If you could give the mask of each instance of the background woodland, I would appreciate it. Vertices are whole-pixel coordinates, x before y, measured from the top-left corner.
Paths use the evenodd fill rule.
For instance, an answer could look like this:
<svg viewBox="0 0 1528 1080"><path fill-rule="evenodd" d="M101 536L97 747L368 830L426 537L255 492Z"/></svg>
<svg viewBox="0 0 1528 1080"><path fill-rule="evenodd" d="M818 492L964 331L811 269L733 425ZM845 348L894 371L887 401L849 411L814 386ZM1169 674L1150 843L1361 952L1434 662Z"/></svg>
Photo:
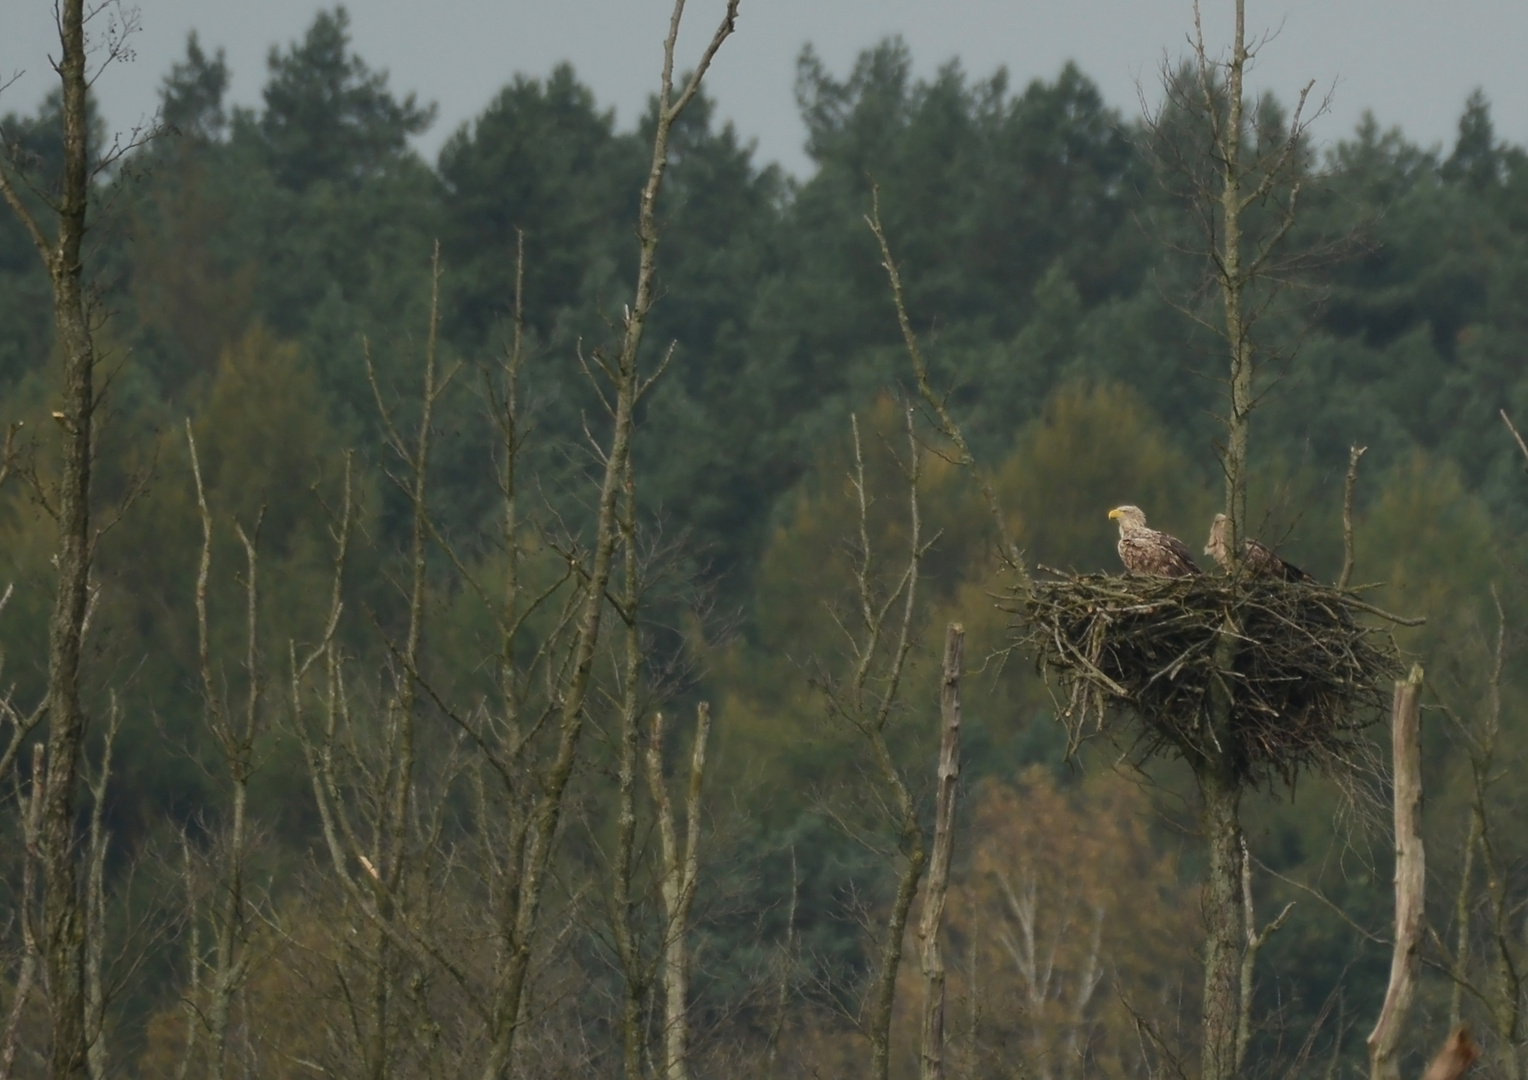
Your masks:
<svg viewBox="0 0 1528 1080"><path fill-rule="evenodd" d="M932 823L944 625L965 625L964 760L946 923L948 1070L963 1077L1195 1075L1202 869L1187 771L1100 739L1070 750L1051 689L1012 643L992 522L981 492L923 412L868 214L873 183L924 353L1029 565L1116 571L1111 506L1130 501L1197 551L1221 500L1221 343L1196 317L1209 302L1177 179L1158 162L1199 152L1192 124L1123 115L1073 66L1022 87L951 64L922 82L900 41L874 43L843 73L802 52L795 85L814 171L799 180L760 160L701 90L679 114L656 96L638 130L623 131L568 66L514 78L428 162L410 147L433 110L354 54L341 7L271 54L260 106L229 107L222 54L194 38L162 84L162 132L125 150L95 121L86 261L97 361L94 560L80 690L86 725L79 850L97 931L93 1076L483 1075L864 1076L867 1010L907 843L883 764L904 777L919 823ZM1371 121L1303 151L1289 283L1263 315L1248 519L1253 533L1326 582L1339 576L1348 448L1366 445L1354 514L1357 573L1378 605L1428 620L1395 636L1429 671L1423 723L1430 903L1411 1069L1462 1016L1486 1048L1481 1075L1523 1076L1520 967L1528 961L1528 815L1524 455L1499 416L1528 417L1528 150L1500 141L1480 95L1462 104L1455 145L1423 148ZM1383 770L1340 782L1314 774L1258 794L1242 809L1260 919L1296 904L1259 956L1247 1076L1353 1075L1389 976L1392 854ZM0 420L13 427L0 499L0 643L11 726L47 694L62 384L49 281L18 218L0 214ZM16 1076L48 1075L47 1009L17 996L28 948L19 914L7 916L0 1008L22 1003L0 1058ZM865 692L887 704L872 740L853 697L863 595L906 600L910 635L894 679L878 653ZM3 780L0 911L23 913L31 900L30 749ZM41 178L60 172L62 97L0 120L12 161ZM534 937L515 938L540 810L572 729ZM890 1074L917 1073L917 965L911 944L896 983ZM651 306L634 305L655 136L667 136ZM690 953L683 1058L675 1072L665 991L675 925ZM566 714L582 601L606 615L588 642L588 697ZM489 956L508 939L524 945L525 994L504 1014L506 976ZM910 489L922 518L917 592L901 589ZM1257 130L1284 131L1290 102L1257 100ZM688 787L699 717L711 718L702 785ZM629 460L608 440L629 404ZM524 710L524 743L498 700ZM587 592L602 550L609 586Z"/></svg>

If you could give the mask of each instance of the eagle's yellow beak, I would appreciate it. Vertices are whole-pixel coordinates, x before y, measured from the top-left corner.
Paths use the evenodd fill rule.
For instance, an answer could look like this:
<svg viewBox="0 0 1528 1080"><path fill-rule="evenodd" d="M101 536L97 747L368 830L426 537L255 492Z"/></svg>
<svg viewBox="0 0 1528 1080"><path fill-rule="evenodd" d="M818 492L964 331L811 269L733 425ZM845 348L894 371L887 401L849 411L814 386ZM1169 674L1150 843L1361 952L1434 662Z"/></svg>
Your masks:
<svg viewBox="0 0 1528 1080"><path fill-rule="evenodd" d="M1119 518L1121 515L1121 511L1117 508L1109 511L1108 518L1112 520Z"/></svg>

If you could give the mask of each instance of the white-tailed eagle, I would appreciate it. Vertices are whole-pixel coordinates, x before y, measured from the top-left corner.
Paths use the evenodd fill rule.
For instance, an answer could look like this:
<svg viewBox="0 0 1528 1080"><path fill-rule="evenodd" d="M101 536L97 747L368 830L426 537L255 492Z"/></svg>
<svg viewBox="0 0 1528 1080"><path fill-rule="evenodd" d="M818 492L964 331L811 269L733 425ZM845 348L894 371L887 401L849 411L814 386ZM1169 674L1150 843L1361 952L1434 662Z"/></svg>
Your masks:
<svg viewBox="0 0 1528 1080"><path fill-rule="evenodd" d="M1180 540L1164 532L1148 528L1143 511L1132 505L1124 505L1110 511L1109 518L1118 521L1119 529L1118 553L1126 569L1133 573L1172 577L1198 576L1202 572L1195 562L1188 547Z"/></svg>
<svg viewBox="0 0 1528 1080"><path fill-rule="evenodd" d="M1306 572L1285 560L1261 542L1248 538L1243 545L1243 564L1252 576L1276 579L1290 582L1313 583L1314 579ZM1224 533L1226 517L1223 513L1215 515L1204 553L1212 556L1218 565L1229 572L1230 568Z"/></svg>

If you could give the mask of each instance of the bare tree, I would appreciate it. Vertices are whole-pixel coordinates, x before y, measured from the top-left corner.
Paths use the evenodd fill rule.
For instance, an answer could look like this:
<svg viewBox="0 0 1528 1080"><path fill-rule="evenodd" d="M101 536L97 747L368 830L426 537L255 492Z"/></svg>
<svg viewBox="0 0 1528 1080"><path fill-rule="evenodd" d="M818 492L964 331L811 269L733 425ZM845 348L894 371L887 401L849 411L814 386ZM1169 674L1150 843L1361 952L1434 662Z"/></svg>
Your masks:
<svg viewBox="0 0 1528 1080"><path fill-rule="evenodd" d="M1021 979L1025 1017L1031 1028L1033 1059L1030 1065L1043 1080L1074 1075L1084 1067L1089 1030L1094 1022L1089 1012L1105 971L1101 947L1106 912L1097 906L1074 921L1073 909L1083 906L1074 899L1063 897L1059 906L1065 914L1047 936L1041 931L1042 903L1038 879L1033 872L1026 873L1016 886L1007 873L996 873L1008 921L995 934ZM1070 973L1059 968L1057 958L1067 937L1084 926L1087 943L1080 968ZM1066 1004L1059 1028L1050 1013L1054 1004ZM1068 973L1072 975L1071 986L1064 985Z"/></svg>
<svg viewBox="0 0 1528 1080"><path fill-rule="evenodd" d="M639 364L643 333L654 301L659 233L656 210L668 159L668 139L674 123L696 95L714 57L735 28L739 0L729 0L727 10L687 82L676 92L674 77L675 52L685 1L676 0L665 42L651 165L641 196L637 230L640 253L634 301L628 309L621 350L607 373L615 384L610 443L603 451L604 466L582 607L578 622L572 663L558 718L558 745L531 816L513 921L508 926L509 960L494 992L492 1015L497 1036L483 1073L486 1080L501 1076L509 1066L547 876L566 790L573 771L585 717L585 705L618 534L617 499L626 472L636 406L657 375L644 379Z"/></svg>
<svg viewBox="0 0 1528 1080"><path fill-rule="evenodd" d="M1421 832L1422 785L1421 781L1420 698L1423 678L1421 666L1417 664L1405 681L1396 682L1392 719L1396 855L1395 876L1395 939L1389 983L1380 1015L1368 1039L1372 1080L1399 1080L1398 1053L1406 1019L1415 991L1424 919L1425 858Z"/></svg>
<svg viewBox="0 0 1528 1080"><path fill-rule="evenodd" d="M1455 898L1456 942L1448 969L1453 982L1449 1023L1460 1025L1464 992L1468 991L1483 1009L1495 1043L1493 1056L1503 1076L1515 1080L1522 1076L1522 1003L1524 987L1518 936L1513 925L1522 906L1510 896L1512 874L1502 855L1498 816L1492 812L1493 789L1504 773L1499 758L1507 621L1497 590L1492 588L1496 622L1485 700L1476 720L1467 721L1445 708L1464 741L1469 761L1470 794L1469 815L1460 879ZM1472 947L1478 908L1483 924L1486 960L1484 976L1472 976ZM1477 857L1485 881L1477 896L1474 881Z"/></svg>
<svg viewBox="0 0 1528 1080"><path fill-rule="evenodd" d="M957 622L947 626L941 674L941 741L936 787L934 833L931 858L918 929L924 986L920 1074L923 1080L942 1080L945 1074L945 967L939 943L954 847L956 802L960 769L961 706L960 688L963 660L964 628Z"/></svg>
<svg viewBox="0 0 1528 1080"><path fill-rule="evenodd" d="M262 677L259 652L259 564L257 548L262 512L248 533L237 521L234 528L245 553L244 575L245 691L242 707L230 700L213 663L208 602L214 531L213 516L208 504L193 430L188 419L186 435L202 532L202 544L194 591L197 624L198 662L206 721L226 773L227 817L219 826L217 848L212 860L213 897L210 911L211 955L202 956L199 947L202 916L194 899L197 894L190 845L184 838L188 897L193 925L188 976L188 1017L185 1067L189 1067L200 1030L207 1034L206 1075L212 1080L221 1080L227 1073L228 1036L234 1000L248 973L250 905L246 879L250 843L249 784L255 768L255 742L262 729Z"/></svg>
<svg viewBox="0 0 1528 1080"><path fill-rule="evenodd" d="M357 958L370 972L371 988L354 1013L364 1018L367 1072L380 1077L393 1068L394 1011L402 1009L442 1036L436 1065L456 1074L495 1078L521 1071L531 1017L533 972L546 948L543 911L563 887L555 860L589 717L604 699L595 667L614 647L605 622L611 608L627 625L626 648L613 697L623 720L623 806L630 803L637 768L638 690L645 661L635 619L642 584L638 573L631 446L637 408L668 362L643 363L643 331L657 297L658 200L668 162L670 133L735 24L737 3L731 3L691 76L676 86L673 63L684 3L676 0L666 38L652 161L639 204L637 290L626 310L619 353L584 364L607 412L605 434L593 436L597 494L585 529L560 522L533 540L523 502L523 426L519 413L523 314L517 286L515 343L490 385L489 401L501 436L503 583L493 588L440 530L429 506L428 483L433 405L452 376L435 359L438 268L416 432L405 437L375 375L371 378L389 449L401 467L393 479L412 509L404 640L389 644L393 672L380 726L351 715L357 704L344 657L331 644L294 659L293 699L319 805L330 872L349 908L361 915L371 939ZM496 695L464 706L434 680L424 623L428 602L427 562L437 552L496 620L500 638ZM640 967L630 928L632 812L620 821L614 891L615 923L629 983L622 1015L640 1021ZM454 726L460 740L444 762L419 757L416 715L427 707ZM446 840L446 813L458 788L465 796L462 841ZM640 1073L642 1051L635 1024L628 1023L627 1070ZM541 580L550 559L561 563L561 570ZM527 573L527 554L535 548L537 564ZM693 884L680 895L687 910Z"/></svg>
<svg viewBox="0 0 1528 1080"><path fill-rule="evenodd" d="M43 745L36 744L32 757L29 786L24 794L18 775L15 798L21 810L22 870L20 894L13 917L19 927L22 939L20 960L14 981L12 1003L6 1015L4 1028L0 1033L0 1080L10 1080L18 1047L21 1024L36 983L38 963L41 953L36 937L34 911L36 907L37 883L45 774Z"/></svg>
<svg viewBox="0 0 1528 1080"><path fill-rule="evenodd" d="M621 530L623 553L621 615L625 623L620 692L617 809L617 831L611 887L611 925L623 980L620 1026L622 1034L624 1075L629 1080L642 1079L647 1033L643 1007L648 978L638 934L633 880L637 859L637 809L636 790L642 705L641 698L644 658L638 614L642 586L639 567L634 467L629 457L625 469ZM672 839L672 820L664 839ZM661 714L655 714L654 725L661 723ZM661 755L661 742L654 746Z"/></svg>
<svg viewBox="0 0 1528 1080"><path fill-rule="evenodd" d="M968 471L978 486L994 527L994 536L1004 568L1016 576L1021 585L1029 579L1017 544L1013 540L999 499L988 475L977 461L960 425L947 408L945 398L933 386L917 335L906 307L900 271L894 258L880 218L878 186L872 184L872 211L864 219L877 241L883 268L886 272L895 313L914 372L917 389L935 428L953 447L955 459Z"/></svg>
<svg viewBox="0 0 1528 1080"><path fill-rule="evenodd" d="M870 536L869 511L871 501L857 416L852 418L853 464L849 479L857 513L858 529L851 552L854 587L851 611L835 616L849 644L849 673L841 679L827 674L818 680L830 713L842 720L864 740L879 791L873 795L896 842L889 854L897 866L895 892L883 924L874 928L876 957L869 987L859 1008L860 1025L871 1047L870 1075L883 1080L889 1075L892 1025L897 984L910 912L927 864L928 853L917 802L909 778L888 744L888 726L900 708L903 686L915 640L915 621L920 569L932 542L924 538L918 488L921 477L921 452L910 405L903 409L909 457L899 463L907 486L907 539L904 553L886 581Z"/></svg>
<svg viewBox="0 0 1528 1080"><path fill-rule="evenodd" d="M1281 256L1281 250L1295 224L1299 197L1306 174L1306 135L1314 117L1304 114L1314 81L1303 86L1287 125L1265 124L1246 99L1245 74L1267 38L1247 40L1244 0L1235 0L1233 37L1226 57L1212 56L1203 35L1200 5L1196 2L1189 74L1162 73L1166 99L1160 110L1146 116L1160 164L1184 186L1180 188L1202 241L1186 253L1204 260L1219 309L1218 320L1184 308L1199 324L1223 340L1229 358L1227 432L1223 460L1226 487L1227 549L1239 562L1245 530L1250 417L1258 402L1258 350L1253 331L1301 258ZM1187 140L1175 138L1172 127L1183 122L1194 134ZM1323 101L1314 115L1326 110Z"/></svg>
<svg viewBox="0 0 1528 1080"><path fill-rule="evenodd" d="M1283 927L1296 904L1292 901L1287 903L1273 920L1259 929L1256 915L1252 885L1252 862L1244 838L1241 852L1242 894L1246 940L1241 962L1239 1014L1236 1038L1235 1070L1239 1074L1245 1062L1246 1052L1251 1039L1255 972L1258 955L1274 934Z"/></svg>
<svg viewBox="0 0 1528 1080"><path fill-rule="evenodd" d="M702 701L698 709L684 804L684 841L679 843L677 821L663 769L663 713L654 712L646 757L648 781L655 806L661 844L660 886L664 910L664 926L662 942L664 999L663 1021L664 1043L663 1064L659 1074L666 1080L686 1080L689 1076L690 1029L688 990L691 958L687 938L690 928L690 916L698 884L702 794L711 721L710 704Z"/></svg>
<svg viewBox="0 0 1528 1080"><path fill-rule="evenodd" d="M1245 0L1235 0L1234 30L1228 56L1212 57L1204 38L1199 3L1195 4L1190 75L1164 72L1165 104L1146 119L1162 164L1178 181L1202 242L1188 253L1203 260L1220 310L1216 319L1186 305L1183 310L1222 341L1228 358L1226 432L1222 463L1225 479L1226 544L1234 567L1240 562L1246 525L1250 418L1258 400L1258 352L1253 330L1288 278L1279 253L1294 226L1305 166L1306 104L1313 82L1302 88L1289 123L1281 128L1258 124L1245 95L1245 74L1262 43L1246 38ZM1206 926L1201 1073L1205 1080L1227 1080L1238 1071L1243 959L1247 943L1258 936L1245 922L1240 815L1242 779L1228 753L1211 753L1192 763L1200 794L1200 819L1208 851L1204 904ZM1231 684L1238 643L1234 626L1228 625L1215 644L1216 667L1226 674L1211 686L1211 744L1229 748L1233 703ZM1188 141L1174 138L1170 127L1181 120L1195 133ZM1251 221L1253 213L1272 216L1258 228Z"/></svg>
<svg viewBox="0 0 1528 1080"><path fill-rule="evenodd" d="M127 40L137 28L137 13L113 2L88 7L83 0L60 0L53 6L61 53L52 63L60 81L62 163L58 177L43 181L28 175L15 146L0 130L0 193L36 249L52 289L54 330L61 359L61 408L53 414L62 433L56 483L45 485L34 467L30 480L59 529L54 562L58 576L47 632L47 686L39 711L47 715L48 747L39 843L43 888L43 931L41 938L52 1038L48 1069L55 1080L100 1068L101 1051L92 1060L90 1048L100 1021L90 1016L92 991L88 983L92 916L80 878L77 813L86 724L81 702L82 652L92 594L91 569L97 532L92 525L92 460L97 406L95 333L101 317L86 281L84 247L95 179L156 131L139 129L96 154L90 143L89 87L100 71L128 55ZM87 40L86 24L96 18L107 24L97 43ZM5 466L10 464L11 439L7 437Z"/></svg>

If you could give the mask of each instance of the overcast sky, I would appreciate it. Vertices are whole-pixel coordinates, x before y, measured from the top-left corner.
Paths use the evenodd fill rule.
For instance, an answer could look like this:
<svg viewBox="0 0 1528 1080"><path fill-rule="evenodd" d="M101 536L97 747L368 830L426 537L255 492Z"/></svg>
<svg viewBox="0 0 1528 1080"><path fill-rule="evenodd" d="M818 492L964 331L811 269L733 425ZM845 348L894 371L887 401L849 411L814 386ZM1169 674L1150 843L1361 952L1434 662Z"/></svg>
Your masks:
<svg viewBox="0 0 1528 1080"><path fill-rule="evenodd" d="M761 159L778 161L799 175L808 170L792 92L795 56L810 41L835 73L846 73L858 51L891 34L903 35L923 76L954 57L978 77L1005 66L1017 88L1036 77L1050 79L1071 58L1127 116L1138 113L1138 85L1153 99L1161 59L1183 54L1192 0L1057 0L1030 4L996 0L743 0L737 35L725 47L709 84L723 115L757 143ZM1334 92L1332 112L1315 130L1324 142L1347 136L1365 109L1424 145L1451 145L1458 116L1470 90L1481 86L1491 101L1500 138L1528 144L1528 78L1521 61L1528 48L1528 2L1518 0L1249 0L1248 29L1276 32L1259 59L1252 81L1290 101L1306 79ZM350 0L354 45L370 65L390 71L393 87L439 104L439 121L418 145L431 158L447 135L482 109L494 92L517 73L544 76L557 61L568 60L624 125L631 125L656 81L669 0ZM308 0L139 0L133 62L105 72L97 86L109 122L122 129L153 113L159 83L194 28L206 46L225 48L233 72L232 101L258 105L267 51L298 38L322 5ZM58 53L50 0L0 0L0 81L25 72L0 98L0 112L34 109L52 78L46 57ZM723 8L723 0L690 0L684 57L694 57ZM1229 28L1230 0L1205 0L1207 38L1224 42Z"/></svg>

